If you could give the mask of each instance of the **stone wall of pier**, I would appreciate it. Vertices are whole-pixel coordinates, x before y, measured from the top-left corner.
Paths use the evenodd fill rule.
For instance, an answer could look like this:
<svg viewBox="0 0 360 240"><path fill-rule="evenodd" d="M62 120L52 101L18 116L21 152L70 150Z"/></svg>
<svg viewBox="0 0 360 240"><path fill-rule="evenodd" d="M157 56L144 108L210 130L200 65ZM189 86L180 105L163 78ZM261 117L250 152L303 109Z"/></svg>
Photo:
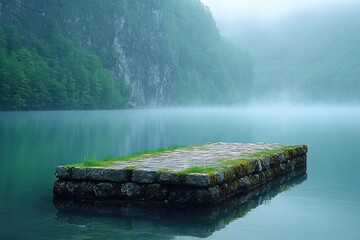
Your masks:
<svg viewBox="0 0 360 240"><path fill-rule="evenodd" d="M63 225L75 225L103 229L105 225L107 229L111 229L123 231L132 231L164 235L179 236L191 236L205 238L211 236L215 231L219 231L233 221L244 216L253 209L269 201L275 196L280 193L288 190L306 181L307 177L304 167L269 182L261 186L238 197L233 197L218 204L199 208L176 208L160 204L128 202L105 199L99 199L92 201L79 201L76 199L54 199L54 205L57 209L56 220Z"/></svg>
<svg viewBox="0 0 360 240"><path fill-rule="evenodd" d="M170 171L162 172L139 170L131 170L104 168L66 167L58 167L56 171L57 180L54 185L53 191L56 198L93 200L100 199L111 199L127 201L146 202L159 202L172 205L184 205L188 206L205 205L213 205L230 197L237 194L245 193L275 179L288 174L298 169L306 169L307 155L307 147L305 145L276 154L249 160L248 165L230 166L226 168L217 170L212 174L200 173L178 174Z"/></svg>

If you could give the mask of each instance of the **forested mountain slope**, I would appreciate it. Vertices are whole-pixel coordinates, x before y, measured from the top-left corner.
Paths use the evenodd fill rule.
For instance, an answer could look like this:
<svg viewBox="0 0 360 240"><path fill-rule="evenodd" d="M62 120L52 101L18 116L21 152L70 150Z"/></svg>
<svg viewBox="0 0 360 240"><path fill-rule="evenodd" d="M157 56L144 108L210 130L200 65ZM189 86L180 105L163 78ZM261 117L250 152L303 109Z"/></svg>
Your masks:
<svg viewBox="0 0 360 240"><path fill-rule="evenodd" d="M107 109L131 107L200 104L221 104L245 101L249 97L252 81L252 62L248 55L238 49L221 37L210 12L199 0L39 0L0 0L0 110L82 109Z"/></svg>

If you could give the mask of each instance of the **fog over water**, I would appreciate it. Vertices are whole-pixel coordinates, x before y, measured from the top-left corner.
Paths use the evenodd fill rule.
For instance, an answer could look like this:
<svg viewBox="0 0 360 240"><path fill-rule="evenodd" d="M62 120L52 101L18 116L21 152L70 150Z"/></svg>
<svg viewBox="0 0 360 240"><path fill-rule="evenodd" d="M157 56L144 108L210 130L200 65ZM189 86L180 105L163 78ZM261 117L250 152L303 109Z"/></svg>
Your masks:
<svg viewBox="0 0 360 240"><path fill-rule="evenodd" d="M252 102L265 102L307 103L336 104L359 103L360 81L360 2L351 0L342 1L338 0L327 1L323 0L312 1L308 0L297 0L293 1L275 0L270 1L262 0L249 1L245 0L226 0L222 1L210 0L202 0L203 3L209 7L223 36L229 39L239 48L250 53L253 59L254 67L254 81Z"/></svg>
<svg viewBox="0 0 360 240"><path fill-rule="evenodd" d="M360 138L360 114L359 107L310 106L264 106L253 107L153 109L106 111L53 111L31 112L3 112L0 116L0 227L0 239L185 239L205 239L196 237L203 233L209 239L281 239L302 240L306 239L335 240L341 239L352 240L360 240L360 191L359 187L360 182L358 153ZM269 192L250 198L242 204L237 204L238 197L225 204L221 211L216 207L210 212L199 216L200 221L194 221L194 215L180 218L172 216L170 211L168 215L147 215L130 207L122 209L124 214L107 209L101 209L101 204L94 206L100 213L95 215L92 208L69 211L64 213L58 211L52 201L52 188L55 180L54 171L57 165L80 162L85 156L103 157L131 154L135 152L177 145L184 146L207 142L220 142L261 142L293 144L307 144L309 149L308 154L307 177L291 187L279 187L281 191Z"/></svg>

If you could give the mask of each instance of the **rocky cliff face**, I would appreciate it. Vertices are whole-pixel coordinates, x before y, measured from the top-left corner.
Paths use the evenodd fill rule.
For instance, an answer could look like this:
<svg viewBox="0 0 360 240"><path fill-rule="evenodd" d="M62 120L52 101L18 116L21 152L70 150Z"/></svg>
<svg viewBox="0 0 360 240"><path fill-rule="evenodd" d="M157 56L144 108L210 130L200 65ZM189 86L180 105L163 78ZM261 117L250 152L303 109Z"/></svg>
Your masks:
<svg viewBox="0 0 360 240"><path fill-rule="evenodd" d="M49 31L60 31L62 35L71 39L80 46L91 50L101 57L103 65L112 71L115 81L124 81L131 86L131 99L128 106L152 106L167 105L173 101L173 96L177 94L178 81L185 82L182 86L190 86L194 76L200 76L198 91L194 91L194 96L200 95L199 91L207 85L215 89L220 89L216 95L209 91L207 99L213 95L219 96L224 93L219 87L225 84L221 82L224 75L221 71L225 68L227 63L218 57L227 53L218 54L218 47L211 46L222 46L224 42L218 32L209 11L203 6L199 0L187 0L183 1L167 0L61 0L0 0L0 24L7 24L20 22L27 27L22 37L30 37L34 35L46 36ZM209 24L204 25L199 21L194 21L199 28L210 29L213 44L209 44L208 49L204 49L200 42L192 41L193 35L200 35L193 28L194 24L187 22L194 12L196 8L205 21L209 20ZM217 80L213 81L206 76L215 67L207 66L184 71L191 59L186 54L193 55L197 63L191 66L202 65L204 56L219 69ZM233 74L234 69L243 69L243 62L229 71L229 76L238 75L235 81L244 83L250 81L242 76L245 74ZM185 93L180 93L178 99L187 98ZM182 72L192 73L186 75ZM235 88L231 85L229 89Z"/></svg>
<svg viewBox="0 0 360 240"><path fill-rule="evenodd" d="M40 33L50 25L60 28L61 32L66 36L77 41L80 45L88 48L103 56L105 65L112 70L115 79L124 79L132 88L132 96L129 104L133 106L154 105L168 104L169 98L168 94L174 86L175 75L174 64L169 56L156 53L155 46L159 43L168 43L168 35L165 30L165 22L162 1L113 1L83 1L59 1L17 0L0 2L0 12L3 22L9 22L15 19L19 19L33 24L31 32ZM132 14L131 10L138 11Z"/></svg>

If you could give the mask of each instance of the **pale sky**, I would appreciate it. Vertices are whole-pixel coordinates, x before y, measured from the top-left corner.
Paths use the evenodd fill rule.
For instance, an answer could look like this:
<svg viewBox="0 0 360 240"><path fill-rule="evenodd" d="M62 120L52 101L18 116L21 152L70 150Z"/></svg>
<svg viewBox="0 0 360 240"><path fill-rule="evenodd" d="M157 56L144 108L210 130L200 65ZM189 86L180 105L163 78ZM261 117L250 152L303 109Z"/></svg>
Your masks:
<svg viewBox="0 0 360 240"><path fill-rule="evenodd" d="M233 19L256 19L259 21L276 21L296 11L303 11L322 8L335 7L339 5L346 5L360 2L360 0L201 0L204 4L209 6L215 18L215 19L225 21Z"/></svg>
<svg viewBox="0 0 360 240"><path fill-rule="evenodd" d="M272 31L277 26L287 22L291 17L300 15L303 18L318 16L320 13L324 13L338 11L343 8L346 9L355 6L358 8L360 5L360 0L200 0L209 7L222 34L226 37L231 39L240 35L247 31L247 29L261 29L264 31Z"/></svg>

